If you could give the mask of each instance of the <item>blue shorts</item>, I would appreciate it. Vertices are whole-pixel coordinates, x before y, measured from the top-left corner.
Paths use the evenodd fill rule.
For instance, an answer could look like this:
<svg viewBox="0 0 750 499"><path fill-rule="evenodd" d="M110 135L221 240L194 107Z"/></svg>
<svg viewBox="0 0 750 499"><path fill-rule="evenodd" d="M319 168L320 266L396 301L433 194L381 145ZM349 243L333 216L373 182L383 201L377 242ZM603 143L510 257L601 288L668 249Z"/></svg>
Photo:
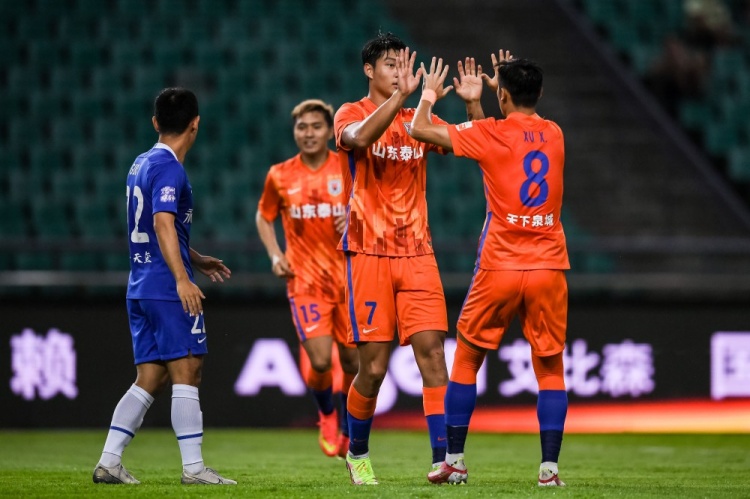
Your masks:
<svg viewBox="0 0 750 499"><path fill-rule="evenodd" d="M181 302L145 299L144 300L128 299L127 306L134 353L135 365L156 361L167 361L185 357L190 353L194 355L203 355L207 353L207 340L203 313L196 317L192 317L183 310Z"/></svg>

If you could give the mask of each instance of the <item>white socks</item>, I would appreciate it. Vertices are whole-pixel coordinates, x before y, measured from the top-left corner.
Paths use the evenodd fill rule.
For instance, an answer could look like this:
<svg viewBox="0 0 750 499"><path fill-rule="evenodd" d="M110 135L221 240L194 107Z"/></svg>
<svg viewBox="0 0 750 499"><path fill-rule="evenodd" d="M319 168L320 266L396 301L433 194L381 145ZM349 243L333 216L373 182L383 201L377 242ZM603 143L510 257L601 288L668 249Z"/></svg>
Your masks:
<svg viewBox="0 0 750 499"><path fill-rule="evenodd" d="M115 409L111 424L99 463L106 467L113 467L121 463L121 457L125 448L130 442L141 425L145 414L153 402L154 398L144 390L134 384L121 399Z"/></svg>
<svg viewBox="0 0 750 499"><path fill-rule="evenodd" d="M466 469L463 459L464 459L464 453L458 453L454 454L446 453L445 462L449 465L457 469Z"/></svg>
<svg viewBox="0 0 750 499"><path fill-rule="evenodd" d="M554 462L544 462L540 464L540 472L545 469L551 471L552 474L557 475L558 473L558 463Z"/></svg>
<svg viewBox="0 0 750 499"><path fill-rule="evenodd" d="M204 466L201 449L203 434L203 424L197 387L181 384L174 384L172 394L171 415L172 425L177 438L182 458L183 468L187 473L197 474L204 470Z"/></svg>

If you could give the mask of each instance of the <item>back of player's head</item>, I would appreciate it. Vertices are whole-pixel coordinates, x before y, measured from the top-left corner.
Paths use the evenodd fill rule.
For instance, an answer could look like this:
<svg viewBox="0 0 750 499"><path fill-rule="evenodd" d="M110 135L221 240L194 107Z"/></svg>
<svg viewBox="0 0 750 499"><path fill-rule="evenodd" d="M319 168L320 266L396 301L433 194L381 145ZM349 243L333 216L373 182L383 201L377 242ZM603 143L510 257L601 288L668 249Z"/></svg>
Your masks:
<svg viewBox="0 0 750 499"><path fill-rule="evenodd" d="M307 112L319 112L323 115L328 126L333 128L334 111L332 106L321 100L317 99L308 99L295 106L291 113L291 116L294 122Z"/></svg>
<svg viewBox="0 0 750 499"><path fill-rule="evenodd" d="M369 64L374 67L377 60L379 59L390 50L398 51L406 48L406 44L397 36L389 32L384 33L379 32L377 36L366 43L362 50L362 64Z"/></svg>
<svg viewBox="0 0 750 499"><path fill-rule="evenodd" d="M501 65L498 70L500 87L505 88L510 94L513 102L516 106L530 108L535 107L541 95L543 80L543 71L536 63L527 59L517 59Z"/></svg>
<svg viewBox="0 0 750 499"><path fill-rule="evenodd" d="M154 116L157 122L160 134L166 135L173 134L179 135L185 131L193 119L199 115L198 103L195 94L191 91L184 88L175 87L163 89L156 98L154 104Z"/></svg>

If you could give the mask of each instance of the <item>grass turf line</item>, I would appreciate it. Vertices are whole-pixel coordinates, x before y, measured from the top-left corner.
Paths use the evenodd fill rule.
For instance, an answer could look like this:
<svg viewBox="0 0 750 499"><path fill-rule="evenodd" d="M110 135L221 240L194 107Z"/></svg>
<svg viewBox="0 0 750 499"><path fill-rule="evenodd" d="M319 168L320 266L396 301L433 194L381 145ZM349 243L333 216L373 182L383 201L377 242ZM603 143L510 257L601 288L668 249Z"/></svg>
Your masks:
<svg viewBox="0 0 750 499"><path fill-rule="evenodd" d="M535 485L539 459L539 439L532 435L470 434L467 445L468 486L430 486L425 477L431 461L427 433L375 430L370 441L373 466L381 485L374 487L352 487L343 461L325 457L319 449L314 430L207 429L203 449L207 465L240 483L235 487L183 486L179 483L181 468L177 443L171 430L142 429L126 450L123 463L143 484L135 486L93 484L90 478L106 436L106 430L44 431L0 431L0 497L123 497L190 496L215 497L243 495L255 497L332 499L342 497L517 497L521 496L624 497L747 497L750 484L746 471L750 468L750 435L566 435L561 456L561 478L569 484L565 489L540 488Z"/></svg>

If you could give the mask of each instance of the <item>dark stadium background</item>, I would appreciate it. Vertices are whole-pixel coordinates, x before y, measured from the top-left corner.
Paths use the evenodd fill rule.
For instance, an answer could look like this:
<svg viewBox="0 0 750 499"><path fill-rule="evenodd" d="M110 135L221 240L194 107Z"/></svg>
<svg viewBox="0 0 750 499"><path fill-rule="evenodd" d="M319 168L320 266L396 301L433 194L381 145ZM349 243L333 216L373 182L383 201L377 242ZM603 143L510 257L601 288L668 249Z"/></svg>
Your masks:
<svg viewBox="0 0 750 499"><path fill-rule="evenodd" d="M503 48L541 63L546 81L538 113L559 123L566 135L566 189L563 219L571 254L569 340L585 342L585 353L599 358L579 383L602 378L607 345L632 345L649 354L651 384L626 379L620 389L583 395L570 390L571 404L600 404L603 414L652 402L702 401L712 411L738 410L750 415L750 406L725 403L750 398L750 82L750 2L742 0L534 0L518 1L211 0L33 0L0 3L0 394L2 427L49 427L106 426L118 398L134 378L124 300L128 263L125 229L124 176L133 158L157 140L150 124L152 98L164 86L183 85L197 92L201 110L201 132L185 163L194 191L193 248L223 258L235 274L222 286L198 280L205 293L210 347L201 394L207 425L256 426L309 425L314 421L314 404L305 394L287 395L271 381L254 395L237 395L237 381L257 345L279 345L296 361L297 348L282 284L274 278L252 222L267 167L295 153L289 111L300 100L317 96L338 107L367 93L358 51L379 29L400 34L425 62L432 55L445 57L455 72L455 61L471 54L489 70L489 54ZM471 277L477 238L485 216L481 177L473 162L432 156L428 176L428 203L435 248L449 303L451 332ZM503 396L498 386L514 377L508 362L491 353L487 361L487 390L479 399L479 407L533 406L532 392ZM405 380L399 382L389 411L399 414L419 411L422 403ZM461 101L451 96L437 104L435 112L452 123L465 120ZM146 424L169 425L168 399L161 400L148 415ZM294 373L271 361L260 366L298 386ZM495 97L486 91L482 102L487 115L498 116ZM521 336L517 325L503 344L510 347ZM621 370L633 369L634 358L620 362ZM750 431L747 418L731 431ZM694 430L717 431L709 420Z"/></svg>

